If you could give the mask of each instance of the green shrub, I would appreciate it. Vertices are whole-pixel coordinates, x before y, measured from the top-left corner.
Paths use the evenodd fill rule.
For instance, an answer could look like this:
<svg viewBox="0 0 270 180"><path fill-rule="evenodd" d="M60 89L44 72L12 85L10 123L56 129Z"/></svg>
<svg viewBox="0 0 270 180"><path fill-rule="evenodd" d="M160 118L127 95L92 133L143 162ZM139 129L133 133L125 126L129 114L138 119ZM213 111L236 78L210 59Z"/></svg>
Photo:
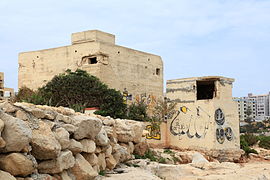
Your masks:
<svg viewBox="0 0 270 180"><path fill-rule="evenodd" d="M142 101L138 103L133 103L128 107L127 118L130 119L140 121L148 121L149 119L148 115L147 114L147 105Z"/></svg>
<svg viewBox="0 0 270 180"><path fill-rule="evenodd" d="M246 143L247 141L248 146L252 146L256 144L259 140L260 139L256 136L252 134L245 134L240 136L244 139L245 139Z"/></svg>
<svg viewBox="0 0 270 180"><path fill-rule="evenodd" d="M260 142L259 143L259 147L267 149L270 149L270 136L260 136L259 138Z"/></svg>
<svg viewBox="0 0 270 180"><path fill-rule="evenodd" d="M173 152L169 149L164 149L164 151L163 152L168 154L172 154Z"/></svg>
<svg viewBox="0 0 270 180"><path fill-rule="evenodd" d="M74 72L68 69L65 73L54 76L52 80L50 81L44 86L37 91L32 91L31 89L24 87L20 90L17 96L16 101L24 101L36 104L55 106L62 106L72 108L78 112L83 112L86 107L99 107L101 110L95 113L106 116L110 116L114 118L126 118L126 104L124 104L122 96L120 92L109 88L96 77L89 74L85 71L79 69Z"/></svg>
<svg viewBox="0 0 270 180"><path fill-rule="evenodd" d="M246 139L247 136L245 135L241 135L240 138L240 148L244 150L246 155L250 154L248 153L253 153L257 154L259 153L255 150L249 147L249 144Z"/></svg>
<svg viewBox="0 0 270 180"><path fill-rule="evenodd" d="M99 173L100 176L105 176L106 174L107 173L103 170L102 169Z"/></svg>

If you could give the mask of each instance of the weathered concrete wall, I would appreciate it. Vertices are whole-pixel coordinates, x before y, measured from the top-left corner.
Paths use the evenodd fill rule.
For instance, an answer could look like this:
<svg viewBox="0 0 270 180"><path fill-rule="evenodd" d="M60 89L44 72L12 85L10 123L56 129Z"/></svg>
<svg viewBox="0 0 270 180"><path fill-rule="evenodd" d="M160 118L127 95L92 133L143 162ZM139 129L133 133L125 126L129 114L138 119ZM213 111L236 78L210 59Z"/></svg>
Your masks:
<svg viewBox="0 0 270 180"><path fill-rule="evenodd" d="M155 55L135 50L120 46L114 44L114 35L113 35L99 31L88 31L84 32L76 33L72 35L72 45L56 48L30 52L24 52L19 54L19 87L26 86L32 89L36 89L44 85L56 75L63 72L67 69L75 70L79 68L85 70L91 74L97 76L100 80L109 85L110 88L114 88L122 92L126 90L130 96L131 94L134 101L136 97L149 97L155 100L163 95L163 63L160 57ZM96 64L89 64L90 58L96 58L97 62Z"/></svg>
<svg viewBox="0 0 270 180"><path fill-rule="evenodd" d="M160 129L153 129L150 123L146 122L148 123L145 123L146 129L148 131L146 135L145 136L147 140L148 143L151 144L151 147L160 148L165 148L169 146L168 141L169 136L168 135L167 123L163 122L160 126Z"/></svg>
<svg viewBox="0 0 270 180"><path fill-rule="evenodd" d="M167 97L172 101L177 102L176 110L179 110L176 116L168 122L168 126L170 135L169 144L183 148L202 149L227 149L240 148L239 131L239 123L236 104L232 99L232 85L233 79L221 77L204 77L200 78L191 78L176 80L171 80L167 81ZM207 99L197 100L198 87L197 86L197 81L209 81L207 80L213 81L215 88L213 92L214 94L212 99Z"/></svg>
<svg viewBox="0 0 270 180"><path fill-rule="evenodd" d="M167 130L164 130L164 124L161 128L161 136L160 140L153 141L152 139L147 141L154 146L166 144L169 147L173 147L181 149L188 149L210 151L214 153L219 152L214 150L228 150L235 149L236 151L240 149L239 128L239 122L236 103L232 99L232 85L233 79L221 77L203 77L199 78L191 78L172 80L167 80L167 97L169 101L177 103L176 107L177 113L172 119L169 119L166 125ZM209 99L198 99L199 88L198 81L202 82L211 81L212 83L213 92L213 97ZM166 143L163 143L164 139L166 139ZM208 90L206 90L201 93L204 93Z"/></svg>

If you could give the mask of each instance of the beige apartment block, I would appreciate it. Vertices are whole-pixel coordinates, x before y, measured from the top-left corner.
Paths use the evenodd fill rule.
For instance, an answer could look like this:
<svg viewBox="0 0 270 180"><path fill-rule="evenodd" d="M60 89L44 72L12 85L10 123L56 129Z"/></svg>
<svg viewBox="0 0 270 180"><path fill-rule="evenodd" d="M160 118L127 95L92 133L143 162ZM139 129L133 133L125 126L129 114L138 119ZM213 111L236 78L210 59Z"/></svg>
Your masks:
<svg viewBox="0 0 270 180"><path fill-rule="evenodd" d="M4 73L2 72L0 72L0 99L8 99L15 96L14 90L15 89L11 88L4 87Z"/></svg>
<svg viewBox="0 0 270 180"><path fill-rule="evenodd" d="M237 104L232 97L232 85L234 79L217 76L208 76L206 77L200 77L170 80L167 81L166 97L168 98L169 102L176 102L176 114L170 119L168 119L167 123L163 123L159 132L153 133L147 138L149 142L155 145L160 145L170 147L174 147L182 149L188 149L205 150L209 152L209 150L240 150L239 127L239 121L237 109Z"/></svg>
<svg viewBox="0 0 270 180"><path fill-rule="evenodd" d="M0 72L0 97L3 97L4 95L4 73L2 72Z"/></svg>
<svg viewBox="0 0 270 180"><path fill-rule="evenodd" d="M34 90L44 85L56 75L64 72L68 69L74 70L79 69L85 70L89 73L97 77L111 88L119 90L125 95L126 101L145 99L147 103L151 104L163 95L163 63L161 57L156 55L131 49L121 46L115 44L115 36L111 34L96 30L73 33L71 37L71 45L49 49L27 52L23 52L19 54L19 80L18 84L19 88L25 86Z"/></svg>

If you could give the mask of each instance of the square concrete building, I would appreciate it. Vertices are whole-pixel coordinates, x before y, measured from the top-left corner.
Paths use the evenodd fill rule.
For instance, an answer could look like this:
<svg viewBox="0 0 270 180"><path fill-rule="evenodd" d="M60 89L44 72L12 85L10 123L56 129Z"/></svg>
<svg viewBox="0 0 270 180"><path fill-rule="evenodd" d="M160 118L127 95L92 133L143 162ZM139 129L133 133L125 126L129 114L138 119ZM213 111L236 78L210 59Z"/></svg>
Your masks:
<svg viewBox="0 0 270 180"><path fill-rule="evenodd" d="M111 88L124 92L127 101L131 100L150 99L150 101L154 101L163 95L163 63L161 57L156 55L131 49L121 46L115 44L115 36L111 34L96 30L73 33L71 37L72 41L71 45L49 49L27 52L23 52L19 54L19 80L18 84L19 88L25 86L34 90L35 90L44 85L56 75L65 72L68 68L74 71L77 69L85 70L89 73L97 77Z"/></svg>
<svg viewBox="0 0 270 180"><path fill-rule="evenodd" d="M219 150L240 149L239 128L239 120L237 110L237 104L233 101L232 94L232 85L234 79L217 76L210 76L206 77L200 77L170 80L167 81L167 85L166 94L169 101L177 103L176 107L177 112L175 116L167 122L168 136L167 140L168 140L167 144L183 149Z"/></svg>

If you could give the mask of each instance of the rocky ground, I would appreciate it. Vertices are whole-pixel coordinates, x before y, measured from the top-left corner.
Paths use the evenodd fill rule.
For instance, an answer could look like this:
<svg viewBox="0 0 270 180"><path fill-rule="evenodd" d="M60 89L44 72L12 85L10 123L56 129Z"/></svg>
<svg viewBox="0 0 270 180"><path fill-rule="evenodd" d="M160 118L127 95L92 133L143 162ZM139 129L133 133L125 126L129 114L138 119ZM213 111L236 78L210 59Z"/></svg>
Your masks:
<svg viewBox="0 0 270 180"><path fill-rule="evenodd" d="M266 157L270 155L270 150L261 149L257 149L259 153L258 155L252 154L241 161L245 163L221 162L214 159L210 158L195 151L180 152L166 149L153 149L153 154L162 159L163 163L154 162L147 159L139 159L131 160L116 167L117 172L113 171L109 172L103 176L100 176L96 179L107 180L117 180L121 179L126 180L160 180L158 179L167 180L266 180L270 179L270 162Z"/></svg>
<svg viewBox="0 0 270 180"><path fill-rule="evenodd" d="M170 149L150 149L143 134L145 128L143 123L130 120L118 119L113 119L109 117L93 116L88 116L63 107L54 107L34 105L25 103L11 103L5 102L0 104L0 180L117 180L156 180L160 179L169 180L219 180L227 179L230 180L250 180L248 179L265 180L270 179L270 150L256 148L259 154L251 154L248 159L237 159L239 163L225 162L219 163L217 156L212 156L206 153L191 151L178 151ZM236 152L229 152L227 159L234 161Z"/></svg>
<svg viewBox="0 0 270 180"><path fill-rule="evenodd" d="M159 179L168 180L266 180L270 179L270 162L254 162L239 164L229 162L225 162L221 163L213 162L198 164L194 163L178 165L173 165L163 164L151 162L148 165L139 167L127 167L123 168L124 172L120 174L107 174L99 179L106 180L161 180Z"/></svg>

